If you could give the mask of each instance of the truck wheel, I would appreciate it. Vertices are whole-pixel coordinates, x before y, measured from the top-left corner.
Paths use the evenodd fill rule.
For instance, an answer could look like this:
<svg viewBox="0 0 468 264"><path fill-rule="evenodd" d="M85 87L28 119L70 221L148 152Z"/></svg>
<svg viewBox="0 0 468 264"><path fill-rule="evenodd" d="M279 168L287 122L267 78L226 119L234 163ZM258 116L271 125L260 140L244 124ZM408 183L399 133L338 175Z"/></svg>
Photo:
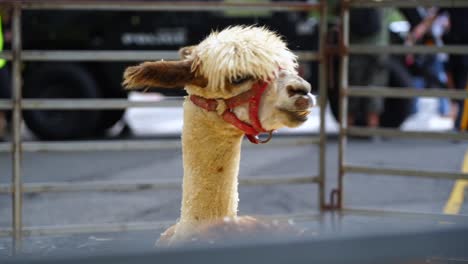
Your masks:
<svg viewBox="0 0 468 264"><path fill-rule="evenodd" d="M89 73L82 67L76 64L62 63L56 63L52 64L45 64L32 71L30 75L25 78L24 91L25 98L83 98L87 99L100 98L100 93L96 83ZM100 112L95 110L29 110L24 112L24 120L27 126L35 135L41 139L53 140L76 139L89 137L94 135L100 119Z"/></svg>
<svg viewBox="0 0 468 264"><path fill-rule="evenodd" d="M98 133L102 133L114 126L117 122L121 120L125 112L125 110L103 110L101 113L101 120L99 123L98 129Z"/></svg>
<svg viewBox="0 0 468 264"><path fill-rule="evenodd" d="M384 109L380 119L380 125L383 127L396 128L400 126L410 113L411 103L411 99L385 98L384 103ZM412 87L411 76L405 67L395 59L388 59L383 65L389 72L389 77L388 86L398 88ZM330 87L328 91L328 97L333 116L338 120L339 112L339 86L334 87ZM338 82L336 79L335 81L336 85Z"/></svg>
<svg viewBox="0 0 468 264"><path fill-rule="evenodd" d="M114 110L103 110L100 112L101 116L100 118L101 118L97 128L98 133L102 134L103 133L114 125L121 120L126 110L124 109L118 109ZM116 92L114 91L113 93L109 92L110 88L109 90L102 90L101 93L102 94L104 99L126 99L127 97L127 93L122 91Z"/></svg>
<svg viewBox="0 0 468 264"><path fill-rule="evenodd" d="M92 63L86 64L86 68L91 72L99 87L101 96L104 99L127 99L128 95L128 92L122 88L120 74L131 64L121 63L97 62L99 63ZM122 119L126 109L113 109L109 110L100 110L101 119L98 125L97 132L100 135L104 135L106 131Z"/></svg>

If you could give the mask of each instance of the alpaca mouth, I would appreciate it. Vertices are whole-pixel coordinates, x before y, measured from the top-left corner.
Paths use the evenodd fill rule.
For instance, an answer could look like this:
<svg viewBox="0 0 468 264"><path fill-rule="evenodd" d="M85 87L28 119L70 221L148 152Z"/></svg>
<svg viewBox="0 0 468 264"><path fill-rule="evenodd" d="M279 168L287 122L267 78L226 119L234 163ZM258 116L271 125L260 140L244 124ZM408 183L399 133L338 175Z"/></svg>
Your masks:
<svg viewBox="0 0 468 264"><path fill-rule="evenodd" d="M308 120L308 117L311 112L310 110L294 110L282 109L278 109L282 112L286 114L291 121L302 122L304 122Z"/></svg>

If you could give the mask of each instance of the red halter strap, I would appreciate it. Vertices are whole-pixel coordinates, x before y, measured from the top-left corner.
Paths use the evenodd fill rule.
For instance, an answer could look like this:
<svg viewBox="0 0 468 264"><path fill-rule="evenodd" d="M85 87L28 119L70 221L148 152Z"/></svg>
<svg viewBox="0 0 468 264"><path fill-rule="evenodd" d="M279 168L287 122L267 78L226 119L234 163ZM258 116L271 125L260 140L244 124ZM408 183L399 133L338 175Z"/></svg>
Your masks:
<svg viewBox="0 0 468 264"><path fill-rule="evenodd" d="M266 143L271 139L273 131L266 131L261 125L258 114L260 101L263 94L268 86L268 82L260 81L253 85L251 89L243 93L227 99L221 99L226 105L226 109L221 116L227 122L233 125L244 132L249 140L251 142L255 144ZM191 95L190 100L196 105L208 111L216 111L218 106L218 100L206 98L195 95ZM233 112L234 108L248 102L249 104L249 115L251 124L241 121ZM270 134L265 141L261 141L258 137L259 134L265 132Z"/></svg>

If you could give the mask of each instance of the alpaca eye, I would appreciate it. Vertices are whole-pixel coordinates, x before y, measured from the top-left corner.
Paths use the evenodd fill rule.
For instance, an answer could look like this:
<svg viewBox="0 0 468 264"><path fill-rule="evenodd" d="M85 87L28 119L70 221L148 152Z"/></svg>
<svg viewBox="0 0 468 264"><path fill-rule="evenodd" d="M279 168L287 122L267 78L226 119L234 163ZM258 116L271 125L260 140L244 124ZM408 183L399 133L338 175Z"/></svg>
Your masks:
<svg viewBox="0 0 468 264"><path fill-rule="evenodd" d="M249 76L240 76L242 77L237 77L232 80L231 83L231 84L235 85L239 85L246 82L247 81L248 81L253 77Z"/></svg>

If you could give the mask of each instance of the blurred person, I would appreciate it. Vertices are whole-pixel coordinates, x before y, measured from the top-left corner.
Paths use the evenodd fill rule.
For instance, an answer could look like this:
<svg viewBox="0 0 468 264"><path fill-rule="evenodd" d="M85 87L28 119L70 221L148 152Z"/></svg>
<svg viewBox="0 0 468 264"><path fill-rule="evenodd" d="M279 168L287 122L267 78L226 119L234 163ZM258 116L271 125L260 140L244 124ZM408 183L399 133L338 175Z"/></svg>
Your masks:
<svg viewBox="0 0 468 264"><path fill-rule="evenodd" d="M7 68L5 59L0 59L0 99L7 99L11 98L10 79L9 72ZM4 46L5 42L9 42L11 39L11 34L9 30L7 30L5 26L9 24L10 18L10 13L8 8L0 6L0 51L3 51ZM0 141L4 140L7 128L7 111L0 111Z"/></svg>
<svg viewBox="0 0 468 264"><path fill-rule="evenodd" d="M360 45L384 45L388 42L389 38L386 25L390 13L390 9L384 8L380 9L376 8L355 8L350 10L350 43ZM385 57L378 55L353 55L349 57L349 85L355 86L372 87L386 86L388 79L388 72L383 65ZM347 119L350 126L363 123L370 127L378 127L380 124L380 115L383 111L383 99L375 97L369 98L353 97L348 99L348 115ZM332 24L336 24L340 22L340 12L341 6L339 0L327 0L329 13L327 18Z"/></svg>
<svg viewBox="0 0 468 264"><path fill-rule="evenodd" d="M434 8L426 18L412 30L408 37L408 43L415 43L423 37L431 27L434 22L441 14L447 14L449 18L449 23L447 28L447 32L444 36L444 43L451 45L468 45L468 8L446 8L436 9ZM462 55L450 54L446 66L448 81L448 87L452 89L468 89L468 55ZM453 116L455 123L455 129L466 130L468 118L468 106L464 105L464 100L453 100Z"/></svg>
<svg viewBox="0 0 468 264"><path fill-rule="evenodd" d="M406 61L405 62L413 73L413 79L414 83L413 87L417 89L432 88L447 88L447 76L444 66L448 58L447 54L443 53L437 53L435 54L417 54L419 55L407 54L405 57ZM420 45L431 46L443 46L443 36L449 23L449 19L447 15L444 14L437 17L429 28L429 32L419 39ZM441 97L437 100L439 104L438 111L441 116L448 117L452 115L451 110L452 108L450 99L445 97ZM425 10L421 12L421 19L416 23L411 23L410 21L411 28L415 28L429 15L433 14L434 10L432 9ZM405 42L406 45L413 45L414 43L410 33ZM414 98L414 113L418 112L418 103L419 98Z"/></svg>
<svg viewBox="0 0 468 264"><path fill-rule="evenodd" d="M388 35L386 26L386 16L387 10L374 8L361 8L357 9L351 9L350 14L350 43L360 45L384 45L388 43ZM349 57L349 85L367 87L373 87L386 86L388 79L388 73L383 65L384 57L379 55L354 55ZM367 98L363 97L354 97L349 99L348 125L353 126L361 119L367 126L375 128L379 126L380 122L380 115L383 110L383 99L376 97Z"/></svg>

